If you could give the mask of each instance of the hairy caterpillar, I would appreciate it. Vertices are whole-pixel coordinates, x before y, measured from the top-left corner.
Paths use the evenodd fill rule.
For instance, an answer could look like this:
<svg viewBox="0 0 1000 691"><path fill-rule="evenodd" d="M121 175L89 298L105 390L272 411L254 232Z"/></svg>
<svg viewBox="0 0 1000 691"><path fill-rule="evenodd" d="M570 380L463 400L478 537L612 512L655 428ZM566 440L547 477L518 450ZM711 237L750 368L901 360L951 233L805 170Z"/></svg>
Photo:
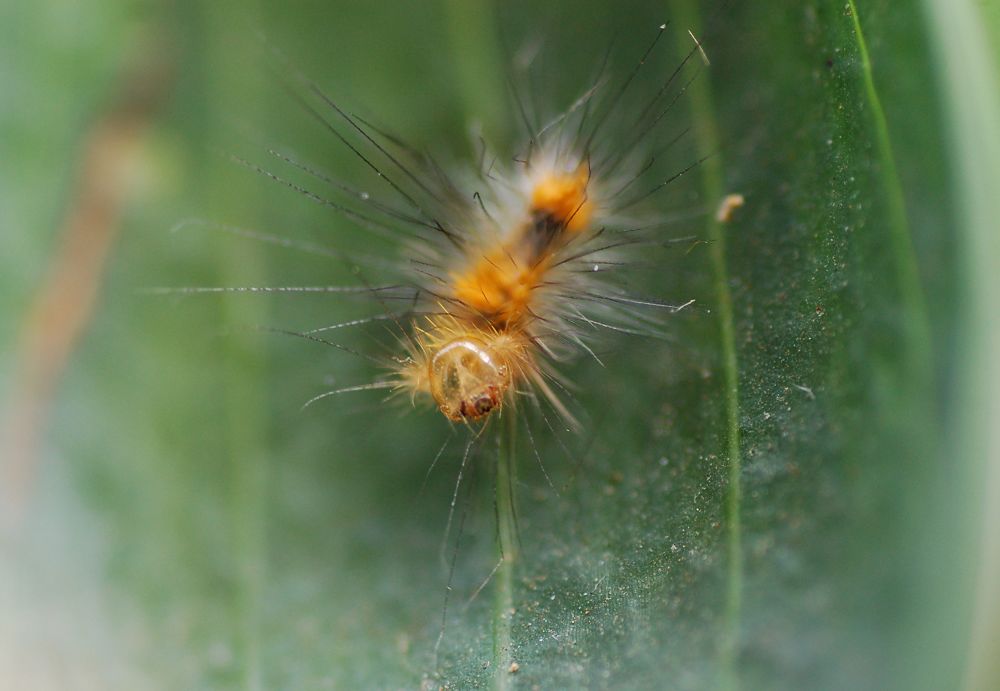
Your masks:
<svg viewBox="0 0 1000 691"><path fill-rule="evenodd" d="M372 188L338 180L287 153L269 152L293 170L288 174L235 156L234 161L332 211L354 226L350 232L373 241L364 254L340 253L283 236L218 226L221 231L345 260L357 280L353 285L245 286L189 290L212 292L326 293L363 298L366 314L308 329L272 329L349 353L361 366L339 370L336 385L308 400L307 405L349 393L381 390L405 404L437 409L450 426L467 434L451 497L442 558L452 526L463 476L473 482L480 442L501 416L523 434L541 466L529 419L540 420L559 444L560 427L591 434L587 408L575 400L575 392L600 383L581 380L572 363L586 358L604 364L606 345L627 344L636 337L664 337L664 316L690 305L689 295L678 301L659 298L650 278L663 271L662 247L686 247L698 241L670 232L679 220L707 213L684 198L664 201L660 194L678 189L673 183L701 162L683 148L689 130L674 109L702 68L697 41L664 71L646 65L667 27L662 25L642 51L628 57L629 72L615 72L607 56L561 111L549 112L529 100L514 101L523 132L520 148L495 154L480 140L476 158L467 166L447 165L363 117L289 66L282 74L295 76L289 89L300 107L374 176ZM510 597L509 566L517 552L511 457L503 457L495 468L498 561L474 596L497 574L497 592ZM357 331L377 339L380 350L349 340ZM465 519L464 509L457 523L456 555ZM368 379L365 363L374 362L379 371ZM428 476L447 445L447 438L427 470ZM450 588L455 556L447 568Z"/></svg>
<svg viewBox="0 0 1000 691"><path fill-rule="evenodd" d="M522 108L527 144L508 161L482 148L479 168L455 174L400 139L351 114L313 83L303 79L304 87L327 111L302 103L391 188L393 201L388 202L323 176L282 155L283 160L327 181L357 202L353 207L320 197L248 162L242 163L331 207L369 232L400 236L407 262L399 268L400 282L368 290L383 311L372 319L392 321L399 349L382 362L386 374L374 381L322 392L306 405L335 394L385 388L418 404L432 402L449 421L477 425L524 397L544 402L572 429L580 426L563 397L570 390L557 365L584 353L601 361L588 342L593 331L643 335L659 325L658 311L676 312L692 303L673 304L630 292L620 279L643 248L670 243L656 235L673 220L662 214L635 211L701 161L691 161L660 177L649 174L654 165L688 130L676 131L666 142L656 142L662 122L698 72L685 70L701 46L697 43L638 111L629 113L622 106L633 80L667 28L664 23L628 78L616 84L602 69L596 80L566 110L535 126ZM623 143L600 136L610 117L631 118L630 140ZM389 304L402 301L410 304L404 312L393 312Z"/></svg>

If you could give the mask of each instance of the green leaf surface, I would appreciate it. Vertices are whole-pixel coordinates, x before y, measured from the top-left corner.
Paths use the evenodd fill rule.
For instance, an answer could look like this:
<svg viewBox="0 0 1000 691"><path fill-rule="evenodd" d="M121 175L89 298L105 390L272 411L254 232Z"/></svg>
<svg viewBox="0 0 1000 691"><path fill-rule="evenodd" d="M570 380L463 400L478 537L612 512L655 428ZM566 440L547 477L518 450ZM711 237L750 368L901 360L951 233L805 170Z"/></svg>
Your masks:
<svg viewBox="0 0 1000 691"><path fill-rule="evenodd" d="M18 406L19 338L72 195L74 164L87 131L150 34L165 39L174 68L174 90L131 165L123 221L96 308L52 399L15 530L4 533L0 564L0 687L279 689L390 688L992 688L994 535L982 509L995 497L995 364L998 252L991 192L999 186L995 109L998 93L995 7L924 0L758 3L685 0L535 3L177 3L166 9L105 1L84 18L53 0L1 10L2 92L19 96L0 115L0 220L0 297L5 415ZM361 358L256 328L306 329L368 315L372 305L338 295L149 295L150 286L357 285L349 264L181 221L199 218L392 259L399 248L361 234L329 210L233 161L231 155L277 170L274 147L357 185L374 184L367 170L282 88L288 60L363 117L448 160L476 160L478 126L501 145L516 138L517 111L506 107L505 56L541 40L535 87L545 106L565 106L587 87L610 44L614 77L628 74L660 25L673 23L636 82L648 94L699 37L711 62L669 115L678 128L693 126L685 155L711 155L677 185L673 206L714 205L728 192L747 199L727 224L702 218L669 231L707 240L672 252L641 283L652 294L696 306L664 320L671 342L623 337L601 354L606 366L580 361L567 369L586 415L582 433L557 435L538 419L509 436L493 429L471 453L449 518L466 439L435 412L382 403L376 391L300 405L323 390L371 381L378 372ZM512 545L518 559L498 566L497 536Z"/></svg>

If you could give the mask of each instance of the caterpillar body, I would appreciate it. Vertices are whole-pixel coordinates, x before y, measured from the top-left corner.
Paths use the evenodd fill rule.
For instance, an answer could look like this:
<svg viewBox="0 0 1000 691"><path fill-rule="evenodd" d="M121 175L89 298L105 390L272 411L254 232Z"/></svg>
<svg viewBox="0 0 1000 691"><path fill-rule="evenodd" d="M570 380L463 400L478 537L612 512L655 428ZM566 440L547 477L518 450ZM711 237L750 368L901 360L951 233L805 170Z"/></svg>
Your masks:
<svg viewBox="0 0 1000 691"><path fill-rule="evenodd" d="M658 178L647 175L660 156L688 132L682 130L657 149L647 142L696 75L684 72L700 45L695 46L637 113L631 114L630 141L613 143L599 136L609 117L619 109L637 70L608 95L608 80L603 73L569 108L537 128L527 124L527 145L505 165L484 152L479 168L457 177L397 138L350 114L311 83L306 87L383 159L386 168L376 168L367 154L348 144L392 188L400 207L375 201L366 193L353 193L378 214L368 215L347 208L346 215L368 229L404 233L407 261L402 284L371 292L395 324L399 351L386 360L386 372L374 382L328 391L309 402L347 391L387 389L416 403L432 402L450 422L480 424L524 397L546 402L570 429L580 425L564 398L571 389L557 365L582 353L600 360L588 342L595 331L647 334L659 324L654 312L677 311L691 303L669 304L629 292L620 277L638 249L668 244L654 233L670 223L663 214L642 215L633 209L700 163L695 160ZM389 300L410 301L411 309L393 315L386 305ZM638 65L643 65L667 26L662 25ZM333 130L327 115L311 111Z"/></svg>
<svg viewBox="0 0 1000 691"><path fill-rule="evenodd" d="M545 379L555 375L546 369L542 354L553 349L548 343L568 330L564 306L571 298L560 299L550 294L572 292L571 277L579 262L600 260L585 249L595 237L590 225L593 203L589 200L590 173L580 160L547 162L540 172L534 170L531 161L524 161L528 176L520 182L528 203L520 211L521 219L511 218L509 228L500 227L460 242L458 262L450 268L438 304L443 312L416 325L415 345L399 370L399 386L415 395L430 394L443 414L452 421L478 421L499 409L523 381L533 383L568 420L573 418Z"/></svg>
<svg viewBox="0 0 1000 691"><path fill-rule="evenodd" d="M434 661L444 636L451 585L466 512L461 512L450 567L445 555L464 475L493 420L507 415L510 435L498 435L494 482L499 560L472 598L497 574L499 611L510 610L511 572L519 544L514 495L513 448L522 403L540 418L565 453L560 430L587 431L585 408L575 401L574 390L589 387L568 368L569 361L588 356L603 366L603 339L632 336L664 338L663 316L685 309L695 300L663 301L635 287L649 282L642 272L652 268L661 291L666 284L660 249L698 245L696 236L664 236L676 223L709 213L699 201L666 211L660 194L705 159L673 150L685 140L691 128L669 116L704 65L698 40L668 71L656 74L652 91L631 88L668 26L662 25L625 79L610 78L606 58L594 78L564 110L542 118L536 109L518 102L525 143L512 155L493 154L483 142L477 164L457 169L440 165L436 159L350 111L277 55L297 82L289 89L298 104L375 176L385 198L338 180L273 149L268 152L328 191L324 193L234 155L233 161L329 210L380 241L388 240L404 260L388 259L378 251L356 256L322 245L251 230L199 222L228 233L345 261L360 283L348 286L296 286L157 289L169 293L265 292L361 295L376 309L363 316L308 330L266 329L323 344L376 363L380 371L370 381L349 380L308 400L305 406L345 393L381 390L391 398L437 409L450 424L468 428L450 500L440 556L449 575ZM376 355L340 341L347 328L386 327L392 337L377 339L387 352ZM510 657L509 620L497 633L506 662L496 670L517 669ZM555 491L526 416L523 427L544 477ZM449 444L447 437L424 475L424 484ZM369 282L368 266L378 271L379 282Z"/></svg>

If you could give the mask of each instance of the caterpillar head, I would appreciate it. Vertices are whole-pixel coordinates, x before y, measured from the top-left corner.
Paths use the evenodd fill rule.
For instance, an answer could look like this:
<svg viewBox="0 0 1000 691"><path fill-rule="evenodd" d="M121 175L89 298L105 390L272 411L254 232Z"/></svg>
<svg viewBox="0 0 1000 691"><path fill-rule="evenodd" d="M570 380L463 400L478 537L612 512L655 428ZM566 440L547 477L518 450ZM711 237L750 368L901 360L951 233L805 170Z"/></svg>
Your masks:
<svg viewBox="0 0 1000 691"><path fill-rule="evenodd" d="M428 361L428 379L431 393L442 413L452 421L477 421L500 407L512 380L510 365L506 363L502 354L482 340L471 336L462 336L449 341L436 350Z"/></svg>

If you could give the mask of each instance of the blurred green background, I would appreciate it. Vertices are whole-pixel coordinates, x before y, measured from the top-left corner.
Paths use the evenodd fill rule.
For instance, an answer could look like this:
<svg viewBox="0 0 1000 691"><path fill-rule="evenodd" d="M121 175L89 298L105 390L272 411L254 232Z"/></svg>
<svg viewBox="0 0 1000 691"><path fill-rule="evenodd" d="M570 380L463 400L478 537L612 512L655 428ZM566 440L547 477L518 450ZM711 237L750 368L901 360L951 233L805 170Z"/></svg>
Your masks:
<svg viewBox="0 0 1000 691"><path fill-rule="evenodd" d="M999 453L997 426L1000 175L1000 12L995 2L882 0L757 3L704 0L530 2L73 2L48 0L0 6L0 353L3 531L0 558L0 686L7 688L649 688L997 688ZM502 146L517 140L504 74L509 53L541 40L540 93L553 109L567 105L583 88L611 44L614 75L627 74L662 21L671 31L638 80L647 94L689 47L688 27L701 37L713 63L670 116L694 127L687 148L717 154L680 184L672 203L712 203L722 193L741 192L748 202L724 228L695 220L676 229L715 240L671 255L643 283L652 294L700 305L668 322L673 344L627 339L607 354L607 369L581 362L568 369L591 416L586 433L563 448L534 426L553 489L522 442L518 459L521 544L511 614L498 611L490 586L466 603L496 563L489 452L462 497L465 516L440 655L434 664L448 574L438 558L459 460L454 444L421 489L427 469L449 431L437 413L382 405L376 393L299 408L323 389L371 380L376 371L341 352L255 330L261 325L301 330L366 314L371 306L333 296L149 295L151 286L356 284L345 263L182 223L196 217L349 250L393 254L322 207L232 162L229 153L277 169L271 146L361 185L373 184L365 169L284 91L269 45L359 113L450 160L474 157L473 122ZM511 636L509 659L493 650L498 630ZM519 662L516 674L496 667L502 658Z"/></svg>

